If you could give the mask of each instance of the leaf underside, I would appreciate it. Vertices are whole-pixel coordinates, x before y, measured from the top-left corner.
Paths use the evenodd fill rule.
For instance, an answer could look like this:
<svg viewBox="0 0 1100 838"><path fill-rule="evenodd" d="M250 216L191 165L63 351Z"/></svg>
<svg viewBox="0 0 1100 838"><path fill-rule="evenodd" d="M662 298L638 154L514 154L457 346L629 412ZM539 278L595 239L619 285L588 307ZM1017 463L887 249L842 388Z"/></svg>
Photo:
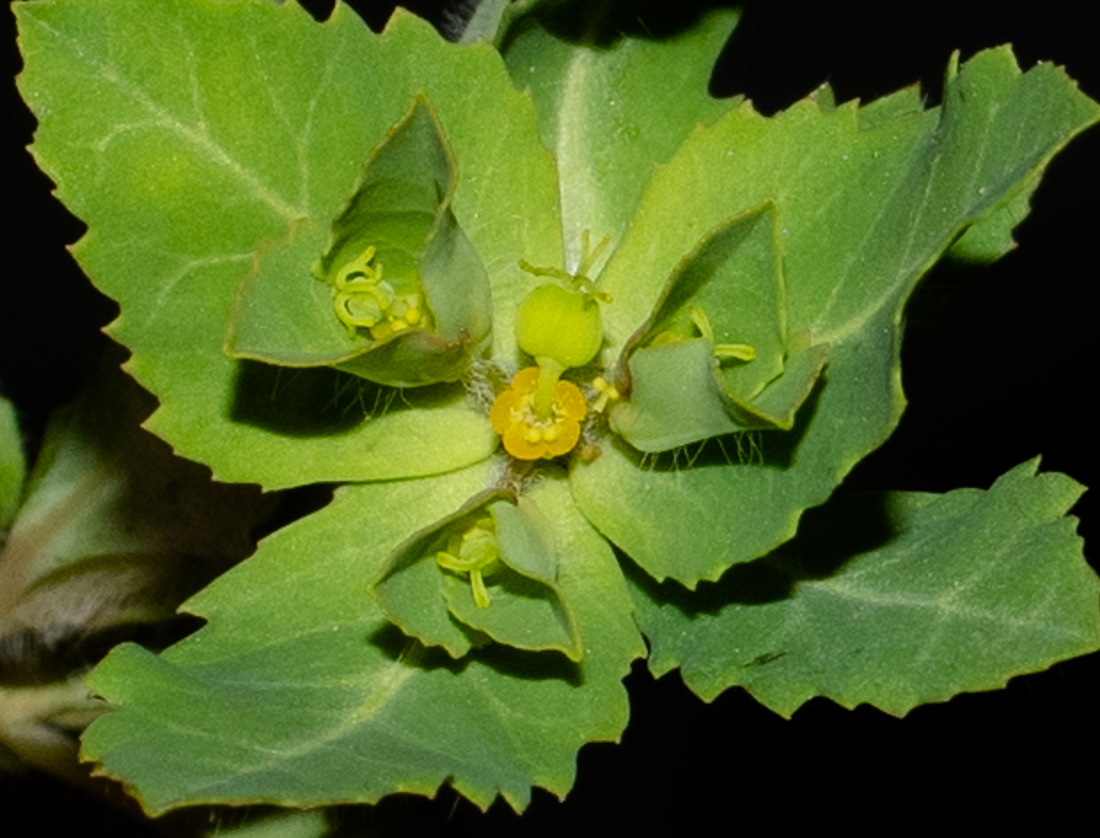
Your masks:
<svg viewBox="0 0 1100 838"><path fill-rule="evenodd" d="M631 575L640 625L651 643L650 668L659 675L679 666L688 686L707 701L738 684L767 706L787 717L813 696L825 696L848 708L866 702L899 717L922 703L945 701L959 693L1003 688L1009 678L1100 649L1100 581L1085 560L1075 518L1064 515L1085 489L1059 473L1037 474L1038 460L1032 460L1003 475L990 490L960 489L941 495L918 493L872 493L835 500L805 516L797 538L770 555L730 570L718 583L702 585L693 597L674 584L657 585L640 574Z"/></svg>

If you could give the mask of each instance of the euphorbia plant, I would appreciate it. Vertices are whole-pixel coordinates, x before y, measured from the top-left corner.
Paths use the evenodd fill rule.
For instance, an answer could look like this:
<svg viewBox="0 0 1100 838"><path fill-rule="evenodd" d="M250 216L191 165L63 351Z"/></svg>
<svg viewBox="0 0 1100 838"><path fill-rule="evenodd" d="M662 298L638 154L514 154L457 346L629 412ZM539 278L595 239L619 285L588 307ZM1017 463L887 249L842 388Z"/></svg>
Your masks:
<svg viewBox="0 0 1100 838"><path fill-rule="evenodd" d="M344 5L320 25L295 5L261 0L57 0L19 5L24 95L41 122L33 153L90 232L74 251L91 279L123 307L109 334L133 352L126 369L161 400L147 426L222 479L276 488L340 482L332 504L265 539L258 553L186 603L208 625L158 657L135 645L118 646L90 677L90 688L116 706L86 731L83 756L130 785L150 813L192 803L367 803L395 791L432 792L446 781L483 808L498 794L522 809L535 785L566 794L580 744L620 737L628 713L621 679L646 650L654 673L679 667L688 686L707 699L736 684L784 716L815 695L904 715L916 705L982 689L1100 646L1097 585L1066 512L1082 491L1070 478L1018 464L988 489L841 499L804 520L896 426L904 406L898 375L903 308L918 279L943 253L989 261L1003 253L1049 158L1100 114L1060 69L1046 64L1021 73L1007 47L950 63L941 107L925 108L914 88L868 103L835 103L828 88L768 119L744 101L711 99L705 81L737 15L722 10L664 41L624 37L607 46L559 37L558 3L525 2L477 19L483 43L447 44L424 22L401 12L376 36ZM837 556L837 520L883 532L878 540Z"/></svg>

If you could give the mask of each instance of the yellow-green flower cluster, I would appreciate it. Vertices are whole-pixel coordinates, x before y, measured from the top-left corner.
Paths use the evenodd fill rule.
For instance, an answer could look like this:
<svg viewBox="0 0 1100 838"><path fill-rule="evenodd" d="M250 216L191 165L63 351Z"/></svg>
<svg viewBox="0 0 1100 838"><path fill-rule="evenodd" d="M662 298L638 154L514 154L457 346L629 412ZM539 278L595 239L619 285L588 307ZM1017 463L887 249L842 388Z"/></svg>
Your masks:
<svg viewBox="0 0 1100 838"><path fill-rule="evenodd" d="M380 341L415 326L428 327L420 293L398 294L392 284L383 278L382 263L371 264L376 254L375 246L368 246L362 253L338 271L334 280L334 308L337 316L347 329L349 337L354 338L359 328L367 328L373 340Z"/></svg>

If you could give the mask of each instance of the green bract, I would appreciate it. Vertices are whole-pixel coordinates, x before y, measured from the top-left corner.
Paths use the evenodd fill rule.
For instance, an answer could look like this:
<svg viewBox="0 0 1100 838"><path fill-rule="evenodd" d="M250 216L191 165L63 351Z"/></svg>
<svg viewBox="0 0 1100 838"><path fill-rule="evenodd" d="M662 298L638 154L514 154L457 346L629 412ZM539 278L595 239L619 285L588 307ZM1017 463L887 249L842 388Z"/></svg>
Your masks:
<svg viewBox="0 0 1100 838"><path fill-rule="evenodd" d="M490 290L485 270L450 208L457 182L454 160L427 97L417 96L409 110L370 155L351 199L334 222L323 257L318 243L324 231L310 219L290 223L286 241L264 242L257 251L253 269L238 289L225 350L230 357L257 360L285 367L333 366L371 380L399 387L459 380L489 331Z"/></svg>
<svg viewBox="0 0 1100 838"><path fill-rule="evenodd" d="M461 510L411 537L392 554L371 587L385 615L428 646L441 645L456 659L466 655L479 633L518 649L535 650L556 649L576 661L583 655L574 618L558 584L558 557L553 531L535 504L526 498L499 499L501 492L488 492L467 503Z"/></svg>
<svg viewBox="0 0 1100 838"><path fill-rule="evenodd" d="M812 696L825 695L849 708L867 702L899 716L924 703L944 701L961 692L1001 688L1018 665L1040 670L1060 659L1094 650L1099 622L1095 604L1100 589L1095 573L1077 559L1081 546L1073 518L1064 517L1084 488L1059 473L1037 474L1037 459L1011 469L987 491L960 489L942 495L892 492L850 496L806 515L798 537L762 561L736 569L715 585L700 586L698 598L685 596L683 590L638 578L635 589L639 623L653 643L651 665L658 675L678 666L690 687L708 701L733 684L741 684L760 701L787 717ZM854 555L833 552L834 545L868 539ZM1057 629L1031 609L1041 596L1044 614L1058 613ZM994 574L985 558L992 552L1002 557ZM791 591L785 598L767 594L777 588Z"/></svg>
<svg viewBox="0 0 1100 838"><path fill-rule="evenodd" d="M447 781L484 808L499 794L521 809L536 784L564 795L582 743L620 737L628 709L621 679L651 643L655 672L682 666L686 682L707 698L737 683L785 715L816 694L899 713L1100 647L1096 584L1065 512L1080 489L1067 478L1019 465L987 492L879 496L855 510L898 539L867 547L836 536L852 502L826 500L855 464L889 437L904 409L899 366L902 312L917 280L947 250L991 260L1003 253L1049 158L1100 114L1059 68L1042 64L1023 75L1006 47L950 65L941 107L925 109L915 88L866 105L809 98L768 119L740 100L711 100L705 82L737 15L723 10L665 41L624 38L599 49L558 39L541 24L537 2L503 16L502 47L446 44L428 25L402 11L376 36L343 4L321 25L294 4L253 0L46 0L16 5L26 66L19 86L41 122L32 151L89 231L73 250L91 279L122 306L109 332L134 353L126 368L161 401L148 427L222 478L271 488L341 482L333 503L266 538L258 553L186 603L207 625L158 657L134 645L118 646L91 676L91 687L117 707L87 729L83 755L132 788L150 813L198 803L322 804L373 801L396 790L430 793ZM502 450L489 413L501 432L533 450L526 460ZM816 644L828 633L830 647L868 650L866 655L821 655Z"/></svg>
<svg viewBox="0 0 1100 838"><path fill-rule="evenodd" d="M620 365L620 390L629 400L612 411L612 427L640 451L665 451L709 438L756 428L791 429L796 411L808 397L826 361L826 346L811 346L807 331L788 336L782 265L783 258L777 208L770 202L724 224L678 264L650 318L627 343Z"/></svg>

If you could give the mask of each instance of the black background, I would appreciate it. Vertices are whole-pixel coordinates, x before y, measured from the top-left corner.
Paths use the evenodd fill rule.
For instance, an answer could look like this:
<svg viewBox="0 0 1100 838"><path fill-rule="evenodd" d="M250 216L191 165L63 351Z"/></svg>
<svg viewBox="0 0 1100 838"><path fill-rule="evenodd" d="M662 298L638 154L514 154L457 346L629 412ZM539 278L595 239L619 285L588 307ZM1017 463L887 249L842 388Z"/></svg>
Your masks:
<svg viewBox="0 0 1100 838"><path fill-rule="evenodd" d="M818 698L784 721L736 689L707 706L687 691L675 673L655 682L640 663L628 679L633 717L622 743L588 745L580 752L576 787L564 803L539 790L522 818L498 801L485 816L446 788L433 800L400 796L344 816L348 830L370 824L376 834L581 835L674 828L677 834L799 825L821 827L993 824L1037 815L1049 825L1077 811L1096 829L1088 788L1096 786L1099 735L1100 657L1095 655L1014 680L1005 691L958 697L945 704L918 708L902 721L865 706L851 712ZM1053 163L1033 201L1032 215L1015 232L1021 247L988 269L939 266L924 281L910 305L902 374L910 406L892 440L856 468L844 487L946 491L959 486L987 487L1008 468L1041 453L1044 469L1064 471L1087 485L1095 480L1090 406L1097 380L1093 288L1100 279L1095 251L1100 235L1100 129L1076 139ZM966 58L981 49L1011 41L1023 69L1045 59L1064 66L1086 94L1100 99L1100 38L1087 3L1055 0L1029 6L987 0L892 3L852 0L825 3L748 1L745 16L718 64L712 90L719 94L744 93L766 114L781 110L828 79L841 100L874 98L919 81L930 104L937 102L944 67L955 48ZM50 409L72 395L99 328L114 316L116 307L93 291L63 249L84 230L50 195L51 185L25 151L35 124L9 81L3 88L3 233L0 311L0 389L16 402L33 441ZM119 836L146 832L94 799L34 776L0 780L0 831L15 836L100 828ZM20 68L11 16L4 16L4 73L11 80ZM1096 529L1096 506L1088 493L1075 508L1086 540ZM352 2L377 29L387 17L386 3ZM305 4L322 17L332 3ZM441 4L423 2L417 10L434 13Z"/></svg>

